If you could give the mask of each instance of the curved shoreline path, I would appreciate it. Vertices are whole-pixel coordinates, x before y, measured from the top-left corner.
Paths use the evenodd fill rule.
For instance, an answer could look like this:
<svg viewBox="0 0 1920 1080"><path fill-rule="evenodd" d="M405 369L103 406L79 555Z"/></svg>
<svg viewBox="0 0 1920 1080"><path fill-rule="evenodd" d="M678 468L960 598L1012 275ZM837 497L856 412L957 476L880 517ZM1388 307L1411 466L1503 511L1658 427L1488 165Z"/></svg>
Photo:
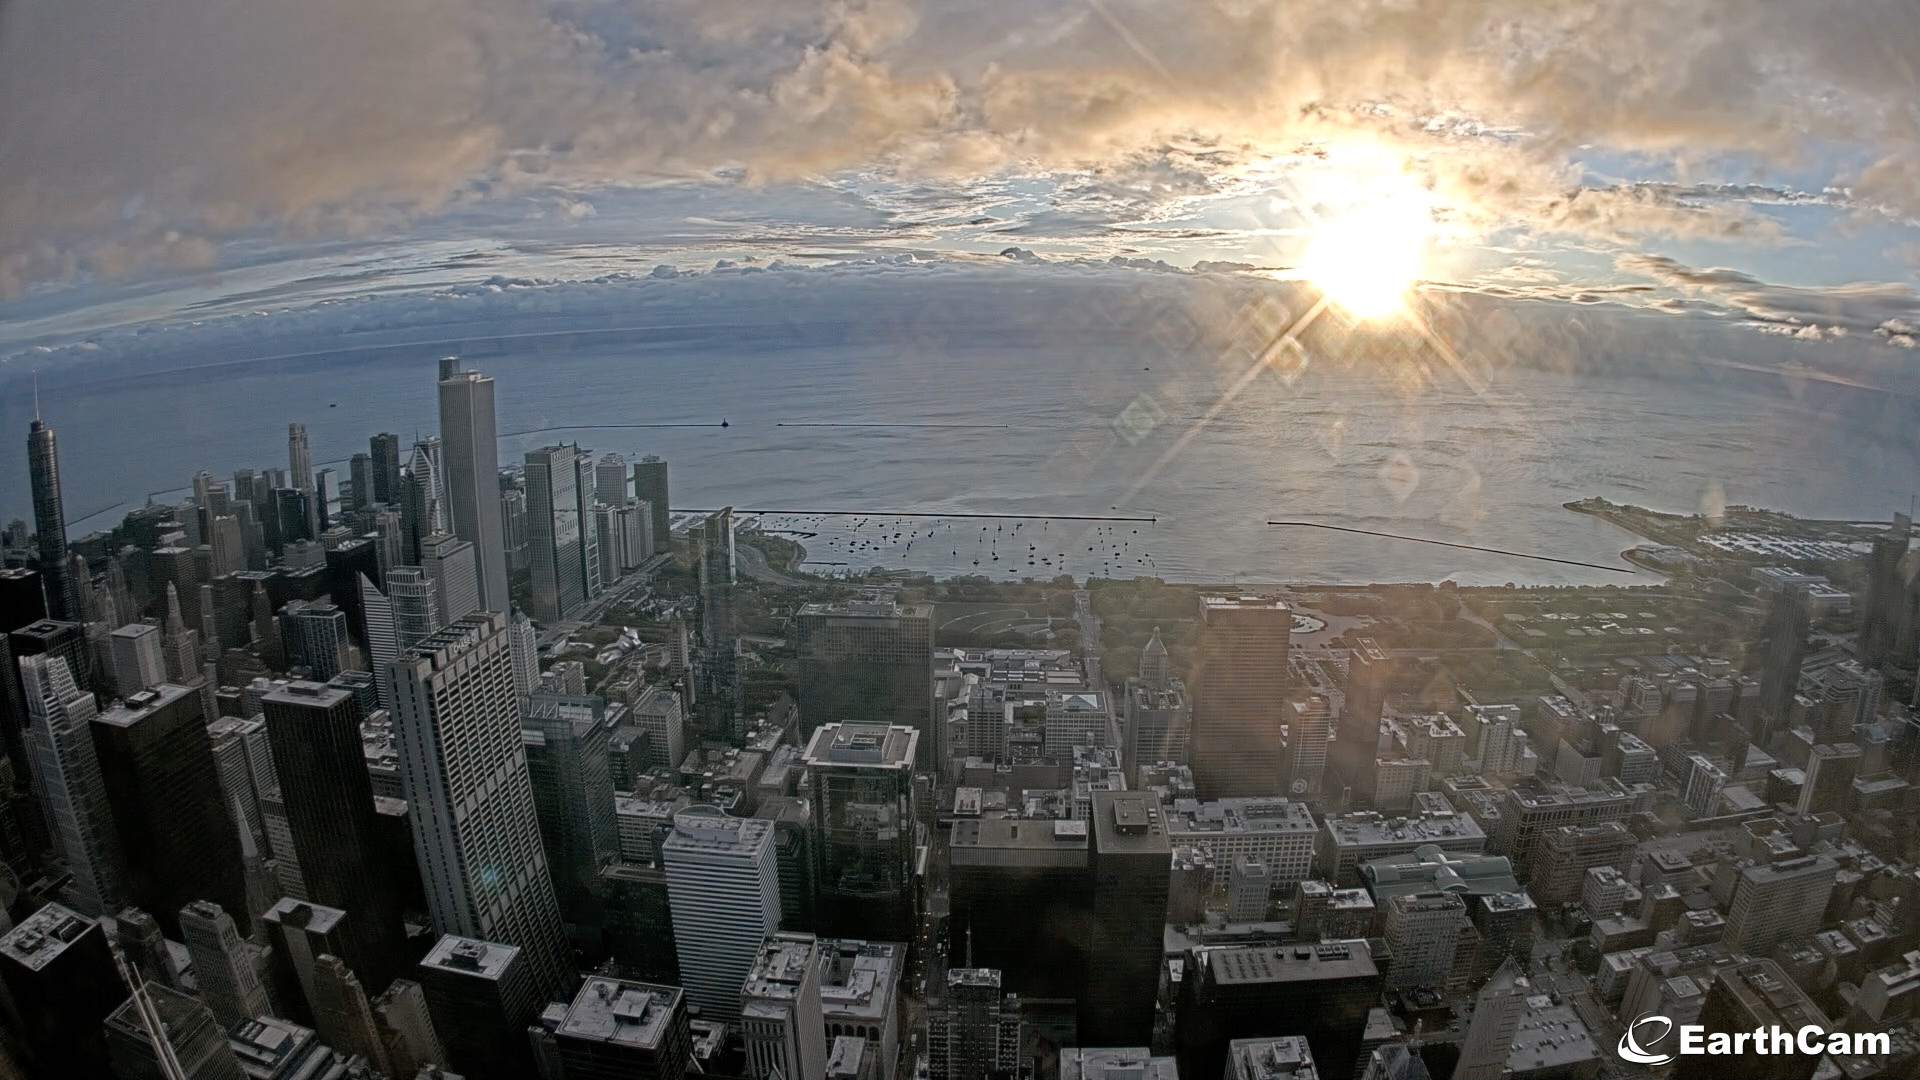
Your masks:
<svg viewBox="0 0 1920 1080"><path fill-rule="evenodd" d="M1604 564L1440 540L1315 522L1268 520L1268 526L1317 529L1372 536L1404 541L1487 553L1523 559L1577 566L1630 575L1637 574L1639 570L1629 567L1609 566Z"/></svg>

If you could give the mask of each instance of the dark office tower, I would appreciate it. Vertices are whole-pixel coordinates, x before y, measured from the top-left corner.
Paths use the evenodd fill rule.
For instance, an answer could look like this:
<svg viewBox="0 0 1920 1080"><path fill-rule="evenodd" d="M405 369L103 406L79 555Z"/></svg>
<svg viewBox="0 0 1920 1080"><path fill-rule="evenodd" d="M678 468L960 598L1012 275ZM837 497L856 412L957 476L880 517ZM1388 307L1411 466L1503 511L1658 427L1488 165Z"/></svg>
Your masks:
<svg viewBox="0 0 1920 1080"><path fill-rule="evenodd" d="M103 1023L126 997L104 932L97 922L58 904L47 904L0 939L0 977L8 993L9 1023L27 1057L28 1075L86 1080L112 1080Z"/></svg>
<svg viewBox="0 0 1920 1080"><path fill-rule="evenodd" d="M599 548L595 489L596 479L590 451L580 451L576 446L575 469L575 511L580 528L582 569L586 596L589 601L595 599L603 592L604 584L601 562L603 555Z"/></svg>
<svg viewBox="0 0 1920 1080"><path fill-rule="evenodd" d="M149 981L138 997L131 996L105 1020L105 1033L113 1074L119 1080L248 1080L227 1039L226 1031L208 1008L197 999L160 984ZM165 1050L152 1041L147 1024L155 1020L165 1035Z"/></svg>
<svg viewBox="0 0 1920 1080"><path fill-rule="evenodd" d="M309 999L314 1015L314 1025L324 1041L342 1055L358 1055L367 1059L378 1072L390 1075L384 1046L368 994L354 972L337 956L323 953L314 959L314 989Z"/></svg>
<svg viewBox="0 0 1920 1080"><path fill-rule="evenodd" d="M182 608L182 616L188 626L198 626L198 589L200 578L192 549L180 546L165 546L152 551L149 556L149 576L156 605L153 613L165 618L165 590L167 585L174 586L179 595Z"/></svg>
<svg viewBox="0 0 1920 1080"><path fill-rule="evenodd" d="M440 426L444 449L444 484L453 533L474 546L482 607L505 614L510 610L504 536L500 513L494 380L477 372L454 371L439 383Z"/></svg>
<svg viewBox="0 0 1920 1080"><path fill-rule="evenodd" d="M357 453L351 456L349 466L349 490L344 493L343 505L357 513L367 510L373 503L373 478L371 456L365 453Z"/></svg>
<svg viewBox="0 0 1920 1080"><path fill-rule="evenodd" d="M259 653L262 660L271 668L278 669L284 666L284 653L282 636L275 619L271 600L262 583L256 582L253 586L249 598L250 609L249 628L252 639L251 643Z"/></svg>
<svg viewBox="0 0 1920 1080"><path fill-rule="evenodd" d="M293 488L279 488L274 490L274 502L277 513L277 547L270 543L276 553L297 542L315 540L318 535L314 514L315 501L312 491Z"/></svg>
<svg viewBox="0 0 1920 1080"><path fill-rule="evenodd" d="M1255 596L1201 596L1192 699L1193 708L1191 761L1197 793L1203 800L1283 794L1286 749L1280 717L1293 682L1289 668L1289 645L1293 612L1283 600Z"/></svg>
<svg viewBox="0 0 1920 1080"><path fill-rule="evenodd" d="M1797 691L1810 623L1810 607L1804 587L1788 586L1775 594L1768 609L1764 661L1755 743L1766 748L1774 735L1785 731L1791 716L1793 699Z"/></svg>
<svg viewBox="0 0 1920 1080"><path fill-rule="evenodd" d="M98 712L93 696L74 687L64 659L50 655L28 655L18 660L18 685L24 690L25 748L34 793L51 831L51 850L64 859L72 879L66 895L74 906L95 918L118 909L125 895L125 863L92 733L92 723Z"/></svg>
<svg viewBox="0 0 1920 1080"><path fill-rule="evenodd" d="M476 611L407 651L391 664L396 701L393 729L418 863L434 928L442 932L518 946L536 995L570 990L574 971L542 844L525 754L504 614Z"/></svg>
<svg viewBox="0 0 1920 1080"><path fill-rule="evenodd" d="M1277 948L1270 946L1198 947L1189 954L1180 989L1175 1040L1181 1076L1209 1077L1223 1075L1231 1040L1288 1034L1305 1036L1323 1077L1351 1077L1370 1011L1379 1002L1383 981L1364 940L1351 940Z"/></svg>
<svg viewBox="0 0 1920 1080"><path fill-rule="evenodd" d="M1000 972L992 969L954 968L947 971L943 997L928 1003L929 1043L929 1080L1004 1080L1021 1074L1022 1035L1018 995L1002 994Z"/></svg>
<svg viewBox="0 0 1920 1080"><path fill-rule="evenodd" d="M564 917L575 924L588 922L601 869L619 858L619 839L609 758L610 731L605 701L599 697L533 694L523 732L529 777L550 873Z"/></svg>
<svg viewBox="0 0 1920 1080"><path fill-rule="evenodd" d="M1829 1031L1834 1025L1773 960L1754 960L1724 967L1717 972L1701 1006L1698 1022L1709 1042L1717 1035L1750 1034L1744 1045L1751 1049L1755 1032L1776 1027L1794 1035L1809 1025ZM1804 1078L1812 1076L1822 1054L1802 1054L1793 1043L1777 1044L1770 1038L1766 1051L1713 1055L1681 1055L1674 1071L1675 1080L1713 1080L1735 1076Z"/></svg>
<svg viewBox="0 0 1920 1080"><path fill-rule="evenodd" d="M60 481L55 433L38 415L36 403L36 415L30 425L28 440L28 457L39 566L45 595L45 608L55 619L80 620L81 606L78 585L68 571L67 539Z"/></svg>
<svg viewBox="0 0 1920 1080"><path fill-rule="evenodd" d="M0 634L8 633L20 627L46 618L45 598L39 573L23 567L0 567Z"/></svg>
<svg viewBox="0 0 1920 1080"><path fill-rule="evenodd" d="M114 916L115 929L113 939L139 978L178 988L181 984L180 972L175 967L158 922L149 914L137 908L127 907Z"/></svg>
<svg viewBox="0 0 1920 1080"><path fill-rule="evenodd" d="M372 994L384 989L395 973L394 965L403 951L402 902L394 886L395 874L378 866L380 826L360 735L361 709L346 689L309 682L292 682L261 699L275 773L280 779L281 796L309 901L346 910L348 944L340 953Z"/></svg>
<svg viewBox="0 0 1920 1080"><path fill-rule="evenodd" d="M649 504L652 514L654 549L661 552L669 551L671 543L671 519L667 462L654 455L648 455L632 466L633 490L635 500Z"/></svg>
<svg viewBox="0 0 1920 1080"><path fill-rule="evenodd" d="M287 664L307 667L315 681L328 680L347 666L349 640L347 615L333 604L292 601L281 611L280 622Z"/></svg>
<svg viewBox="0 0 1920 1080"><path fill-rule="evenodd" d="M950 852L951 956L954 964L1000 970L1005 989L1035 998L1074 998L1082 991L1082 973L1102 962L1085 954L1092 896L1088 885L1089 841L1086 822L961 818L953 823Z"/></svg>
<svg viewBox="0 0 1920 1080"><path fill-rule="evenodd" d="M1349 658L1344 701L1337 719L1336 735L1330 751L1329 765L1336 777L1327 784L1328 790L1337 794L1334 783L1359 787L1361 777L1369 771L1376 756L1379 727L1386 697L1393 684L1393 660L1370 636L1355 639Z"/></svg>
<svg viewBox="0 0 1920 1080"><path fill-rule="evenodd" d="M1171 850L1158 799L1146 793L1097 791L1093 793L1089 871L1092 899L1084 990L1079 996L1078 1031L1081 1043L1090 1046L1136 1046L1151 1043L1169 889Z"/></svg>
<svg viewBox="0 0 1920 1080"><path fill-rule="evenodd" d="M820 932L832 937L864 937L903 941L914 940L919 922L915 878L916 831L912 781L920 733L911 727L873 723L825 724L814 732L802 757L812 789L813 816L811 846L815 861Z"/></svg>
<svg viewBox="0 0 1920 1080"><path fill-rule="evenodd" d="M184 618L180 597L173 584L169 583L166 588L166 615L162 637L162 652L168 675L173 681L184 684L198 677L201 660L200 637L198 630L189 630Z"/></svg>
<svg viewBox="0 0 1920 1080"><path fill-rule="evenodd" d="M92 724L95 745L126 864L128 901L152 913L171 934L178 934L177 912L190 901L210 899L234 914L243 929L250 924L238 838L229 819L226 800L213 755L200 695L193 689L166 684L135 695L96 717Z"/></svg>
<svg viewBox="0 0 1920 1080"><path fill-rule="evenodd" d="M525 453L525 474L528 508L529 555L532 579L531 615L542 622L555 622L574 617L585 605L588 594L583 546L583 522L579 513L577 455L574 446L552 446Z"/></svg>
<svg viewBox="0 0 1920 1080"><path fill-rule="evenodd" d="M699 586L701 645L696 667L698 692L697 696L706 736L733 737L745 728L740 709L739 649L735 607L735 542L731 506L707 517L688 531Z"/></svg>
<svg viewBox="0 0 1920 1080"><path fill-rule="evenodd" d="M1870 664L1879 664L1894 659L1894 646L1901 634L1907 588L1900 572L1901 561L1908 549L1912 532L1912 520L1908 514L1895 514L1891 527L1884 535L1874 538L1866 560L1867 596L1859 634L1861 657Z"/></svg>
<svg viewBox="0 0 1920 1080"><path fill-rule="evenodd" d="M370 439L371 494L373 502L396 506L399 502L400 480L402 462L399 435L391 433L379 433Z"/></svg>
<svg viewBox="0 0 1920 1080"><path fill-rule="evenodd" d="M897 724L921 731L919 767L924 769L940 756L933 745L937 728L930 719L933 706L932 604L901 605L890 599L805 604L792 619L790 634L798 659L796 694L803 734L831 722Z"/></svg>
<svg viewBox="0 0 1920 1080"><path fill-rule="evenodd" d="M418 966L418 980L426 996L433 1025L449 1053L453 1070L472 1080L518 1080L535 1074L526 1030L536 1019L547 996L540 990L520 949L508 945L448 935L441 937ZM573 988L570 983L554 992L567 993Z"/></svg>

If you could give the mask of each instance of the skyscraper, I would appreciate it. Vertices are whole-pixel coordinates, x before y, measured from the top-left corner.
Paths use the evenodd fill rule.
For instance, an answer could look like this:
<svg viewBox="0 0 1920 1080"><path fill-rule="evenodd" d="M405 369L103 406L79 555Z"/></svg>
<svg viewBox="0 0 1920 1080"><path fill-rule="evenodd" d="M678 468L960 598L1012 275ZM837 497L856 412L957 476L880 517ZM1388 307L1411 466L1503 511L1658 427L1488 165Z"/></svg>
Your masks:
<svg viewBox="0 0 1920 1080"><path fill-rule="evenodd" d="M1383 981L1364 939L1277 949L1271 946L1209 946L1192 949L1180 987L1175 1038L1182 1076L1209 1077L1223 1075L1231 1040L1291 1034L1306 1036L1323 1077L1351 1077L1371 1008L1378 1004Z"/></svg>
<svg viewBox="0 0 1920 1080"><path fill-rule="evenodd" d="M400 488L402 464L399 435L391 433L379 433L370 438L370 459L372 482L372 501L393 506L400 502Z"/></svg>
<svg viewBox="0 0 1920 1080"><path fill-rule="evenodd" d="M62 657L30 654L17 661L25 697L27 723L25 737L34 792L51 829L53 846L65 861L72 876L67 901L83 913L97 917L119 910L125 898L123 856L90 728L98 709L92 695L75 687Z"/></svg>
<svg viewBox="0 0 1920 1080"><path fill-rule="evenodd" d="M361 741L361 712L350 691L313 682L291 682L261 700L276 774L281 778L281 797L309 901L346 910L348 946L341 955L373 994L382 991L395 973L394 962L403 950L402 901L393 875L377 865L381 831Z"/></svg>
<svg viewBox="0 0 1920 1080"><path fill-rule="evenodd" d="M558 906L548 874L522 740L520 712L514 688L504 613L472 612L402 654L391 665L395 690L394 732L399 751L402 784L412 820L415 850L434 927L441 932L518 946L538 994L556 993L574 974Z"/></svg>
<svg viewBox="0 0 1920 1080"><path fill-rule="evenodd" d="M158 627L145 623L132 623L114 630L111 635L116 689L123 695L152 687L166 679L165 661L161 648L161 632Z"/></svg>
<svg viewBox="0 0 1920 1080"><path fill-rule="evenodd" d="M920 733L911 727L873 723L825 724L814 732L802 757L812 789L813 814L811 848L814 856L822 933L835 937L871 937L889 940L913 940L919 927L915 872L918 841L913 804L913 770Z"/></svg>
<svg viewBox="0 0 1920 1080"><path fill-rule="evenodd" d="M610 728L605 701L599 697L532 694L523 737L539 823L552 879L564 914L573 922L585 921L601 868L619 859L619 842L609 761Z"/></svg>
<svg viewBox="0 0 1920 1080"><path fill-rule="evenodd" d="M1767 641L1758 714L1753 740L1765 749L1774 735L1784 731L1791 715L1793 699L1798 687L1810 624L1810 604L1804 586L1790 585L1776 593L1768 608L1766 632Z"/></svg>
<svg viewBox="0 0 1920 1080"><path fill-rule="evenodd" d="M227 801L213 753L201 696L195 689L164 683L98 715L92 722L93 738L126 865L128 902L147 910L170 932L178 933L177 912L190 901L210 900L230 910L243 928L250 925L239 840L229 816Z"/></svg>
<svg viewBox="0 0 1920 1080"><path fill-rule="evenodd" d="M584 983L553 1030L557 1055L568 1080L678 1080L690 1070L692 1040L685 995L681 988L593 976ZM802 1074L787 1074L787 1080L803 1080Z"/></svg>
<svg viewBox="0 0 1920 1080"><path fill-rule="evenodd" d="M778 929L781 917L773 822L729 817L710 807L692 807L675 814L672 832L662 844L681 979L691 1004L699 1007L704 1015L733 1023L740 1019L740 989L766 936Z"/></svg>
<svg viewBox="0 0 1920 1080"><path fill-rule="evenodd" d="M1479 991L1453 1080L1499 1080L1504 1073L1519 1022L1526 1009L1526 999L1530 991L1529 983L1517 961L1509 957Z"/></svg>
<svg viewBox="0 0 1920 1080"><path fill-rule="evenodd" d="M27 1056L28 1075L93 1080L111 1080L103 1022L126 997L103 928L94 920L56 903L48 903L0 938L0 974L17 1015L16 1034Z"/></svg>
<svg viewBox="0 0 1920 1080"><path fill-rule="evenodd" d="M386 578L386 592L392 614L396 650L403 650L431 635L447 622L435 585L421 567L398 567Z"/></svg>
<svg viewBox="0 0 1920 1080"><path fill-rule="evenodd" d="M934 721L932 604L901 605L888 598L805 604L792 618L790 632L798 663L795 693L803 732L810 732L827 722L854 722L904 725L921 732L918 767L926 768L936 756Z"/></svg>
<svg viewBox="0 0 1920 1080"><path fill-rule="evenodd" d="M453 533L474 546L480 604L484 609L507 613L510 608L504 537L500 513L495 390L493 380L476 372L453 371L439 383L441 435L444 445L445 482Z"/></svg>
<svg viewBox="0 0 1920 1080"><path fill-rule="evenodd" d="M373 463L369 453L356 453L351 457L349 474L351 479L350 506L357 511L364 511L374 503L374 486Z"/></svg>
<svg viewBox="0 0 1920 1080"><path fill-rule="evenodd" d="M180 940L185 944L192 961L198 992L224 1028L253 1017L272 1015L274 1010L265 985L259 978L253 947L241 937L231 916L216 903L197 899L177 912Z"/></svg>
<svg viewBox="0 0 1920 1080"><path fill-rule="evenodd" d="M525 470L528 510L529 551L532 579L531 615L546 623L572 618L585 606L589 593L584 540L592 526L580 513L577 447L552 446L525 453Z"/></svg>
<svg viewBox="0 0 1920 1080"><path fill-rule="evenodd" d="M292 601L283 609L280 619L285 655L289 665L307 667L313 680L326 681L347 667L349 635L346 614L332 603Z"/></svg>
<svg viewBox="0 0 1920 1080"><path fill-rule="evenodd" d="M595 490L597 501L612 506L623 506L628 499L629 479L625 457L617 453L611 452L602 455L596 467Z"/></svg>
<svg viewBox="0 0 1920 1080"><path fill-rule="evenodd" d="M73 580L68 568L68 549L55 432L38 415L36 389L36 415L30 425L28 440L28 459L39 568L45 595L46 612L54 619L77 621L82 617L80 582Z"/></svg>
<svg viewBox="0 0 1920 1080"><path fill-rule="evenodd" d="M1750 866L1741 870L1735 883L1727 918L1724 940L1730 948L1763 956L1784 940L1812 934L1819 929L1834 886L1839 865L1826 855L1804 855L1774 863Z"/></svg>
<svg viewBox="0 0 1920 1080"><path fill-rule="evenodd" d="M742 732L738 631L735 608L735 540L731 506L710 515L688 531L698 577L701 648L696 668L699 691L697 698L707 733L729 738Z"/></svg>
<svg viewBox="0 0 1920 1080"><path fill-rule="evenodd" d="M654 550L661 552L669 551L671 546L671 521L667 462L650 454L632 466L633 490L634 498L649 505L652 512Z"/></svg>
<svg viewBox="0 0 1920 1080"><path fill-rule="evenodd" d="M246 1075L230 1047L225 1030L205 1004L194 998L157 982L147 982L142 993L164 1032L168 1051L182 1072L172 1075L161 1063L161 1055L140 1015L141 1004L131 996L105 1021L105 1032L114 1075L121 1080L172 1080L176 1074L186 1080L246 1080Z"/></svg>
<svg viewBox="0 0 1920 1080"><path fill-rule="evenodd" d="M315 473L307 434L303 424L289 423L289 461L290 487L300 491L312 491Z"/></svg>
<svg viewBox="0 0 1920 1080"><path fill-rule="evenodd" d="M367 660L374 672L377 697L382 707L391 709L393 702L390 662L397 657L399 648L393 605L387 595L379 590L365 574L356 574L356 581L364 625L363 636L366 644Z"/></svg>
<svg viewBox="0 0 1920 1080"><path fill-rule="evenodd" d="M435 534L424 539L421 544L421 568L434 585L441 619L450 620L484 607L480 599L478 574L474 545L449 534Z"/></svg>
<svg viewBox="0 0 1920 1080"><path fill-rule="evenodd" d="M742 1030L746 1043L748 1076L753 1080L825 1080L827 1050L821 992L824 959L817 939L809 933L774 933L765 940L741 989Z"/></svg>
<svg viewBox="0 0 1920 1080"><path fill-rule="evenodd" d="M930 1080L987 1080L1018 1075L1023 1038L1018 995L1002 994L1000 972L992 969L950 968L946 973L945 991L941 999L928 1003L929 1038L928 1051Z"/></svg>
<svg viewBox="0 0 1920 1080"><path fill-rule="evenodd" d="M1205 596L1199 600L1200 633L1196 653L1197 672L1192 689L1192 744L1190 755L1198 795L1205 799L1282 794L1286 744L1281 730L1283 706L1293 682L1288 664L1292 614L1286 602L1274 598Z"/></svg>
<svg viewBox="0 0 1920 1080"><path fill-rule="evenodd" d="M1122 765L1130 785L1137 780L1139 766L1167 762L1183 762L1188 757L1190 738L1188 708L1185 683L1172 675L1169 655L1157 625L1142 652L1140 675L1128 681L1125 707Z"/></svg>
<svg viewBox="0 0 1920 1080"><path fill-rule="evenodd" d="M1092 820L1090 824L1089 880L1092 896L1086 955L1089 961L1079 996L1078 1030L1083 1044L1094 1046L1140 1046L1151 1042L1168 899L1171 855L1166 824L1157 798L1146 793L1097 791L1092 794Z"/></svg>
<svg viewBox="0 0 1920 1080"><path fill-rule="evenodd" d="M550 993L560 993L559 986L546 993L539 989L522 950L510 945L447 935L441 937L418 966L418 980L428 1001L433 1026L450 1055L453 1069L474 1080L520 1080L534 1074L527 1031Z"/></svg>

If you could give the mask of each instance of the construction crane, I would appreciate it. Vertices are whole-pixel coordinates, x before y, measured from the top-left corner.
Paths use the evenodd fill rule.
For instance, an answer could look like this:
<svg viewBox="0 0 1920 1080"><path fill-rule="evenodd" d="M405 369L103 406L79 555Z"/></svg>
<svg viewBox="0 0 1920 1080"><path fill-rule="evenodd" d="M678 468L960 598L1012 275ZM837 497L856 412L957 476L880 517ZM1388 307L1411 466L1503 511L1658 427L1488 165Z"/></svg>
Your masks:
<svg viewBox="0 0 1920 1080"><path fill-rule="evenodd" d="M117 970L124 984L129 988L136 1012L154 1050L160 1069L166 1080L191 1080L180 1063L167 1035L157 1009L145 988L145 982L117 944L112 944L111 951Z"/></svg>

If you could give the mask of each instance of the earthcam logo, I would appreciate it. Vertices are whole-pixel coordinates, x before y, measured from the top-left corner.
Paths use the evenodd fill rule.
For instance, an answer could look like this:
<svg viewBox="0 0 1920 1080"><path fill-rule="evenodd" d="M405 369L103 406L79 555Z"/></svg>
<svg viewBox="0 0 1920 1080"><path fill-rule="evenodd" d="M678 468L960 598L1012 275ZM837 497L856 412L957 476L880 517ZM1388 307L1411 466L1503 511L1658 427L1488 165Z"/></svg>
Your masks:
<svg viewBox="0 0 1920 1080"><path fill-rule="evenodd" d="M1617 1053L1623 1060L1637 1064L1655 1066L1666 1065L1675 1059L1670 1055L1650 1052L1643 1048L1636 1038L1637 1032L1644 1027L1657 1026L1660 1030L1647 1041L1656 1044L1674 1030L1671 1019L1658 1015L1648 1015L1634 1020L1623 1034L1617 1045Z"/></svg>
<svg viewBox="0 0 1920 1080"><path fill-rule="evenodd" d="M1735 1056L1751 1054L1762 1055L1814 1055L1825 1053L1841 1056L1891 1054L1891 1037L1884 1033L1829 1032L1816 1025L1807 1025L1795 1031L1775 1026L1760 1027L1750 1032L1707 1032L1703 1025L1680 1025L1678 1052L1682 1055ZM1648 1066L1663 1066L1675 1060L1674 1055L1647 1050L1646 1045L1657 1045L1676 1029L1672 1019L1661 1015L1645 1015L1634 1020L1620 1038L1615 1053L1626 1062ZM1642 1031L1654 1030L1653 1034L1641 1040Z"/></svg>

